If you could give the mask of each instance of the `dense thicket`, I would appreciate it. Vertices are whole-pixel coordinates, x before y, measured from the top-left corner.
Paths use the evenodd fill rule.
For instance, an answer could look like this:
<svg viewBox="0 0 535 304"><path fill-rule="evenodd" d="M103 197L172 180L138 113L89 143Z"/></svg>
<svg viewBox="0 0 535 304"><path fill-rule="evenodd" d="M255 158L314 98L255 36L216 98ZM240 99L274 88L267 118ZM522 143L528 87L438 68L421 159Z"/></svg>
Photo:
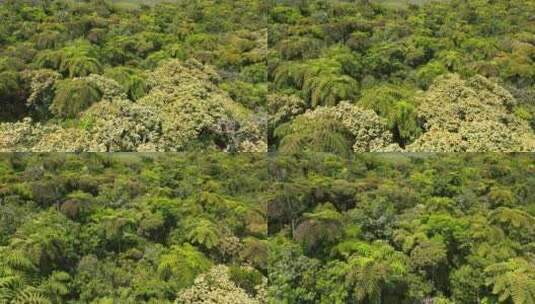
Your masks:
<svg viewBox="0 0 535 304"><path fill-rule="evenodd" d="M264 302L267 269L266 212L264 200L267 178L266 159L260 155L248 154L231 156L223 154L190 155L186 154L114 154L78 154L44 154L0 154L0 303L175 303L188 304L199 303L254 304Z"/></svg>
<svg viewBox="0 0 535 304"><path fill-rule="evenodd" d="M268 199L268 212L270 243L269 266L269 297L273 303L360 303L364 304L395 303L486 304L494 303L535 304L535 166L535 154L506 155L490 154L363 154L347 159L327 154L317 154L278 155L270 165L270 176L273 180Z"/></svg>
<svg viewBox="0 0 535 304"><path fill-rule="evenodd" d="M0 158L0 303L175 303L194 304L211 303L232 304L279 303L359 303L364 304L393 303L475 304L488 303L532 304L535 296L535 168L534 154L366 154L345 158L331 154L304 154L291 155L243 154L239 155L87 154L3 154Z"/></svg>
<svg viewBox="0 0 535 304"><path fill-rule="evenodd" d="M345 153L352 151L535 151L535 145L535 5L533 1L521 0L368 1L316 0L311 1L273 0L269 7L268 72L271 89L269 99L269 140L273 150L292 152L303 150Z"/></svg>
<svg viewBox="0 0 535 304"><path fill-rule="evenodd" d="M0 2L0 136L0 151L175 151L192 149L242 151L266 151L265 128L265 111L267 88L266 62L267 38L264 2L255 0L226 1L172 1L151 6L139 5L140 1L8 0ZM98 117L90 113L105 112L106 117ZM108 128L114 129L116 134L109 134ZM161 119L162 111L169 117ZM175 142L169 138L181 138Z"/></svg>

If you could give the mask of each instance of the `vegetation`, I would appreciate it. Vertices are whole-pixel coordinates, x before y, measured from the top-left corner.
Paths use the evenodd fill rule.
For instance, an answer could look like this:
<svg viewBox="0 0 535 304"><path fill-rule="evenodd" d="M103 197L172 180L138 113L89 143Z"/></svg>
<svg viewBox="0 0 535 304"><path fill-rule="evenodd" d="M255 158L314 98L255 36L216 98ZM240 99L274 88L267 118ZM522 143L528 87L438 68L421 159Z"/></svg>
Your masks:
<svg viewBox="0 0 535 304"><path fill-rule="evenodd" d="M317 153L291 155L277 155L270 166L271 187L268 198L269 261L268 272L269 279L268 296L270 303L353 303L366 304L389 303L461 303L465 304L496 303L523 304L534 303L535 277L535 197L532 190L535 186L535 154L362 154L349 158Z"/></svg>
<svg viewBox="0 0 535 304"><path fill-rule="evenodd" d="M188 150L263 151L267 150L265 115L267 85L266 68L267 34L263 1L252 0L198 1L140 1L8 0L0 2L0 119L0 151L179 151Z"/></svg>
<svg viewBox="0 0 535 304"><path fill-rule="evenodd" d="M73 154L0 154L0 303L178 303L182 304L329 303L397 303L532 304L535 278L535 193L535 154L360 154L344 158L334 154L304 153L289 155L241 154Z"/></svg>
<svg viewBox="0 0 535 304"><path fill-rule="evenodd" d="M0 154L0 303L176 303L228 303L247 304L264 303L267 268L267 227L265 204L260 200L267 183L266 158L256 154L230 155L209 153L202 156L187 154L47 154Z"/></svg>
<svg viewBox="0 0 535 304"><path fill-rule="evenodd" d="M343 151L435 151L452 152L475 151L535 151L535 59L534 2L527 0L499 0L491 1L469 0L421 1L360 0L354 1L333 0L287 1L269 1L268 74L270 84L268 138L272 150L297 152L301 149L339 153ZM331 121L348 109L350 104L352 115L368 117L362 121L340 123ZM374 142L377 137L382 138L380 143Z"/></svg>
<svg viewBox="0 0 535 304"><path fill-rule="evenodd" d="M535 1L519 0L0 0L0 304L109 304L114 303L251 304L535 304L535 154L504 152L535 152Z"/></svg>

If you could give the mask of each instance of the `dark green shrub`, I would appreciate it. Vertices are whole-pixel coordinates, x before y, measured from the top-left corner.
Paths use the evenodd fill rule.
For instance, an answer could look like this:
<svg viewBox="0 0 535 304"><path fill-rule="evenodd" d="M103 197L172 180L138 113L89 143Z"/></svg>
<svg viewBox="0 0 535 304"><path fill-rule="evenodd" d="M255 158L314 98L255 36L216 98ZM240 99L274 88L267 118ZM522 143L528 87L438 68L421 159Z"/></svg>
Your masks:
<svg viewBox="0 0 535 304"><path fill-rule="evenodd" d="M259 271L253 268L247 268L236 266L231 266L229 270L230 279L239 287L243 289L248 293L254 295L255 293L255 286L261 285L263 276Z"/></svg>

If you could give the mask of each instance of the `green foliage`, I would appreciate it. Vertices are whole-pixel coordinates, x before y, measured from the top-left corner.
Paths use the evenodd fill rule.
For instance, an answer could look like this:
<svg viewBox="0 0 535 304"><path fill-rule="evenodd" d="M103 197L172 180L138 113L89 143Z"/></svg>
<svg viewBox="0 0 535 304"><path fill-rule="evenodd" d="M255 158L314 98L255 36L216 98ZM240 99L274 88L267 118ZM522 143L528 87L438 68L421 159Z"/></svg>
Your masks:
<svg viewBox="0 0 535 304"><path fill-rule="evenodd" d="M135 101L142 97L147 93L148 89L146 84L144 75L139 71L130 68L124 67L116 67L105 71L104 76L105 76L118 82L123 88L125 92L127 92L129 98Z"/></svg>
<svg viewBox="0 0 535 304"><path fill-rule="evenodd" d="M94 1L46 0L16 2L9 0L0 3L0 92L0 140L3 151L161 151L194 150L267 151L263 127L267 89L267 24L264 15L265 6L258 0L179 2L147 1L131 3L99 0ZM176 78L183 71L163 70L159 68L171 59L201 70L210 76L194 73L174 82L167 82L165 89L154 84L154 77ZM94 105L94 115L82 115ZM118 83L120 90L114 87L110 80ZM160 109L169 119L161 118ZM209 97L215 91L217 96Z"/></svg>
<svg viewBox="0 0 535 304"><path fill-rule="evenodd" d="M268 218L270 254L268 268L269 285L268 292L270 303L458 303L533 303L534 266L533 262L534 212L533 199L516 196L505 204L492 202L498 195L489 195L490 189L496 188L503 192L511 191L526 179L531 179L534 154L397 154L383 153L355 154L346 158L327 153L299 153L292 155L277 154L273 159Z"/></svg>
<svg viewBox="0 0 535 304"><path fill-rule="evenodd" d="M533 270L533 265L521 258L512 258L505 262L495 264L488 266L485 270L486 274L490 276L487 280L487 284L492 286L492 292L497 295L500 302L504 302L511 299L514 304L528 304L535 303L535 274Z"/></svg>
<svg viewBox="0 0 535 304"><path fill-rule="evenodd" d="M34 123L29 118L17 123L0 125L0 149L7 151L166 151L203 150L214 150L252 152L263 152L267 150L263 121L258 120L254 112L238 104L223 91L216 86L219 76L210 66L206 66L194 60L183 62L176 60L164 61L157 69L148 74L143 86L147 86L147 93L134 102L128 99L127 93L132 94L132 88L126 88L116 81L102 76L93 74L87 77L59 80L54 80L55 94L49 109L58 118L76 118L72 123L59 125L54 121L50 123ZM36 91L48 96L46 91L38 82ZM37 104L45 102L41 99Z"/></svg>
<svg viewBox="0 0 535 304"><path fill-rule="evenodd" d="M0 303L172 303L176 300L188 303L201 303L215 295L225 298L228 303L265 303L267 253L266 248L265 217L262 201L258 200L268 183L265 157L254 154L231 155L215 153L193 154L105 154L32 153L28 154L1 154L0 163ZM200 206L199 189L205 190L211 198L203 199L204 208ZM264 228L246 227L246 221Z"/></svg>
<svg viewBox="0 0 535 304"><path fill-rule="evenodd" d="M293 121L291 125L283 125L276 129L274 135L281 138L280 151L284 153L294 153L302 151L320 151L331 152L343 155L349 155L350 137L342 124L332 119L332 117L323 118L314 120L314 123L310 123L310 120L303 117L301 119Z"/></svg>
<svg viewBox="0 0 535 304"><path fill-rule="evenodd" d="M208 249L211 249L219 244L219 233L217 228L215 224L210 221L205 219L195 220L190 226L189 231L186 236L191 243L199 245L204 247Z"/></svg>
<svg viewBox="0 0 535 304"><path fill-rule="evenodd" d="M66 118L72 118L77 116L81 112L85 110L94 103L100 100L102 93L94 84L83 79L77 79L69 80L71 79L61 81L56 84L56 89L55 96L50 107L50 111L55 115Z"/></svg>
<svg viewBox="0 0 535 304"><path fill-rule="evenodd" d="M518 100L518 104L504 108L497 106L488 91L507 99L508 92L494 90L495 84L504 87L516 97L528 96L535 85L533 53L533 20L527 16L535 10L529 0L512 1L502 0L492 1L462 0L434 1L366 1L274 1L269 8L269 26L268 78L272 84L271 94L302 98L306 103L304 110L270 127L273 131L291 121L301 124L302 113L320 106L336 107L340 101L345 100L371 110L387 121L395 146L388 149L425 152L498 151L533 151L533 128L526 128L532 119L534 109L530 98ZM454 86L437 88L449 74L459 74L459 79L468 83L487 81L495 83L472 87L460 94ZM428 113L447 120L455 109L462 111L459 126L432 127ZM478 103L490 107L485 110L480 109L477 123L470 120L470 109L460 109L460 104L464 105L467 98L473 106ZM285 151L284 142L278 138L270 139L272 150ZM319 141L316 147L306 150L334 152ZM268 103L269 111L275 112L285 106L278 103ZM322 129L326 122L309 123L309 129ZM356 151L375 151L368 145L361 145ZM427 90L423 99L421 90Z"/></svg>

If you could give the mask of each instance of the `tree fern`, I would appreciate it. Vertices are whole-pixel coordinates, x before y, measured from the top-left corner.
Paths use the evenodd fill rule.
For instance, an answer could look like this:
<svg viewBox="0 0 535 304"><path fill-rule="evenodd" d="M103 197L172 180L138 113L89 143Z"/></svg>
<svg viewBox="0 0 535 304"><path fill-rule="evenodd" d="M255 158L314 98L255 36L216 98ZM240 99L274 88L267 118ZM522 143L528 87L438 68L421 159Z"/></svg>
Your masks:
<svg viewBox="0 0 535 304"><path fill-rule="evenodd" d="M279 64L277 68L273 71L273 82L278 88L289 86L302 90L305 98L313 108L321 105L336 105L337 102L343 100L351 100L357 97L359 92L359 85L357 81L348 75L344 75L343 67L341 63L334 59L320 58L297 63L293 62L284 62Z"/></svg>
<svg viewBox="0 0 535 304"><path fill-rule="evenodd" d="M490 222L503 231L513 240L519 240L525 242L521 240L533 240L535 233L535 218L525 211L518 209L513 209L505 207L500 207L490 213Z"/></svg>
<svg viewBox="0 0 535 304"><path fill-rule="evenodd" d="M91 74L98 74L101 72L102 68L101 64L98 59L92 57L84 56L71 56L63 59L59 67L59 71L66 74L70 77L78 77L87 76Z"/></svg>
<svg viewBox="0 0 535 304"><path fill-rule="evenodd" d="M68 273L60 271L54 271L45 281L40 284L39 289L42 290L42 293L47 295L49 299L54 299L56 303L62 303L62 296L67 295L70 291L68 285L71 279L70 275Z"/></svg>
<svg viewBox="0 0 535 304"><path fill-rule="evenodd" d="M46 50L39 52L36 56L34 63L38 68L58 70L62 62L63 56L62 52L59 50Z"/></svg>
<svg viewBox="0 0 535 304"><path fill-rule="evenodd" d="M377 241L370 245L362 242L359 246L345 247L351 250L355 250L353 254L348 258L348 263L351 269L346 275L346 279L352 284L354 296L359 302L367 300L370 303L374 303L378 304L382 303L382 294L389 284L396 287L395 283L401 280L408 270L408 263L406 258L401 252L397 252L393 247L382 241Z"/></svg>
<svg viewBox="0 0 535 304"><path fill-rule="evenodd" d="M208 249L212 249L219 244L220 238L218 230L215 224L210 221L206 219L197 220L197 219L190 224L189 232L187 234L188 241L189 239L192 244L197 244L203 246Z"/></svg>
<svg viewBox="0 0 535 304"><path fill-rule="evenodd" d="M485 270L487 277L486 284L492 287L492 292L497 295L500 302L505 302L511 299L514 304L535 304L535 265L522 258L512 258L505 262L498 263L488 266Z"/></svg>
<svg viewBox="0 0 535 304"><path fill-rule="evenodd" d="M304 218L309 219L321 221L326 221L339 222L342 220L342 216L331 203L326 203L324 204L318 205L314 210L313 212L303 214Z"/></svg>
<svg viewBox="0 0 535 304"><path fill-rule="evenodd" d="M0 303L24 303L25 296L23 291L28 287L31 282L31 277L35 268L23 251L3 248L5 249L0 248ZM36 300L30 296L28 303L40 303L38 302L31 302L30 300Z"/></svg>
<svg viewBox="0 0 535 304"><path fill-rule="evenodd" d="M34 36L33 39L37 48L40 49L54 48L59 43L62 38L61 32L48 30Z"/></svg>
<svg viewBox="0 0 535 304"><path fill-rule="evenodd" d="M197 275L208 270L212 264L208 258L194 247L188 244L185 244L181 246L172 246L170 250L161 257L157 268L158 273L161 278L170 282L177 290L184 287L189 286Z"/></svg>
<svg viewBox="0 0 535 304"><path fill-rule="evenodd" d="M103 67L97 57L96 52L93 48L90 43L84 40L77 40L70 45L59 50L46 50L39 53L36 58L35 63L39 68L47 68L56 70L70 77L75 77L86 76L92 73L100 73Z"/></svg>
<svg viewBox="0 0 535 304"><path fill-rule="evenodd" d="M284 124L275 129L274 134L280 140L279 151L289 153L294 153L305 150L336 153L340 155L348 155L350 152L351 141L350 136L343 125L332 117L328 117L316 119L311 119L306 116L299 116L293 122Z"/></svg>
<svg viewBox="0 0 535 304"><path fill-rule="evenodd" d="M32 287L28 287L18 292L15 297L11 302L13 304L51 304L52 302L43 295L38 289Z"/></svg>
<svg viewBox="0 0 535 304"><path fill-rule="evenodd" d="M148 89L143 76L140 72L134 69L126 67L116 67L105 71L105 76L114 80L118 82L128 94L129 98L135 101L143 96L147 93Z"/></svg>
<svg viewBox="0 0 535 304"><path fill-rule="evenodd" d="M339 100L352 100L357 97L359 90L359 86L358 82L349 76L345 75L323 75L317 77L313 83L312 81L313 86L310 90L310 101L313 108L323 105L328 106L335 106Z"/></svg>
<svg viewBox="0 0 535 304"><path fill-rule="evenodd" d="M349 272L346 279L352 283L354 295L358 302L362 302L367 301L372 304L380 304L382 301L381 297L386 279L387 279L388 272L386 268L383 264L378 264L370 262L367 262L362 265L354 268Z"/></svg>
<svg viewBox="0 0 535 304"><path fill-rule="evenodd" d="M523 228L527 229L532 230L535 225L535 218L530 215L530 214L519 209L513 209L505 207L500 207L490 213L491 223L505 224L510 226L513 228Z"/></svg>
<svg viewBox="0 0 535 304"><path fill-rule="evenodd" d="M333 247L331 254L335 255L339 255L343 257L348 258L354 254L358 254L360 256L370 256L372 252L373 248L371 245L365 242L352 240L347 240L339 243Z"/></svg>
<svg viewBox="0 0 535 304"><path fill-rule="evenodd" d="M320 39L305 37L297 37L293 36L289 38L282 40L278 43L277 48L280 53L285 60L302 59L314 57L316 55L317 55L322 43Z"/></svg>
<svg viewBox="0 0 535 304"><path fill-rule="evenodd" d="M10 250L10 252L4 256L4 262L5 264L13 269L24 270L29 270L34 269L34 266L31 261L22 250Z"/></svg>
<svg viewBox="0 0 535 304"><path fill-rule="evenodd" d="M56 93L50 108L51 112L56 115L62 117L67 117L71 118L76 116L77 114L86 109L93 103L97 101L101 98L102 94L96 86L84 79L65 79L67 80L58 81L56 85Z"/></svg>

